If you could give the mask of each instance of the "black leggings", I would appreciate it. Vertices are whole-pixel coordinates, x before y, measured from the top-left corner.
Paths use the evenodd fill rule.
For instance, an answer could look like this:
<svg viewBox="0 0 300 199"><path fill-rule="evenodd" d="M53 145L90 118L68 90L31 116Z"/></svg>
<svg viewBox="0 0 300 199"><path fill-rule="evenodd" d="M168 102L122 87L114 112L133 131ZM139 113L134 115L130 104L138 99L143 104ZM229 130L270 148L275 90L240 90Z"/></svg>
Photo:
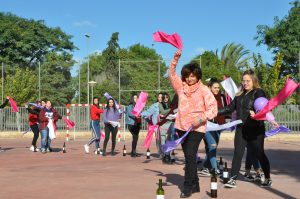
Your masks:
<svg viewBox="0 0 300 199"><path fill-rule="evenodd" d="M237 178L239 171L241 167L242 160L245 149L246 146L251 149L256 158L258 159L261 165L261 166L266 178L270 178L270 166L269 161L267 157L264 152L264 134L258 135L255 139L251 140L247 140L243 137L242 132L242 128L238 127L236 130L234 141L234 153L233 157L232 164L231 176L235 179Z"/></svg>
<svg viewBox="0 0 300 199"><path fill-rule="evenodd" d="M105 137L103 145L103 150L107 151L106 150L107 144L109 140L110 134L111 131L112 135L112 151L116 150L115 149L116 143L116 138L118 130L118 129L117 125L116 127L114 127L110 124L105 123Z"/></svg>
<svg viewBox="0 0 300 199"><path fill-rule="evenodd" d="M136 151L137 144L139 136L140 129L140 125L128 125L128 129L132 135L132 153L135 153Z"/></svg>
<svg viewBox="0 0 300 199"><path fill-rule="evenodd" d="M33 132L34 136L32 141L32 145L36 147L36 144L39 137L39 129L38 124L34 124L36 125L31 125L30 127Z"/></svg>

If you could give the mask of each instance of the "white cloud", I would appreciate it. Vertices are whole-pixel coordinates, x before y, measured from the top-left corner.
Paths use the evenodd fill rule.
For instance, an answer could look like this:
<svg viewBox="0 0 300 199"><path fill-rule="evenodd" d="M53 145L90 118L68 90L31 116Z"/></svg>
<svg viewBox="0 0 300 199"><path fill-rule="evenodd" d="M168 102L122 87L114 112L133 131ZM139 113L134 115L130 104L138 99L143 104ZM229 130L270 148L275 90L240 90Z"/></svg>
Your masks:
<svg viewBox="0 0 300 199"><path fill-rule="evenodd" d="M73 22L73 26L80 27L96 27L97 25L90 21L86 20L82 21Z"/></svg>

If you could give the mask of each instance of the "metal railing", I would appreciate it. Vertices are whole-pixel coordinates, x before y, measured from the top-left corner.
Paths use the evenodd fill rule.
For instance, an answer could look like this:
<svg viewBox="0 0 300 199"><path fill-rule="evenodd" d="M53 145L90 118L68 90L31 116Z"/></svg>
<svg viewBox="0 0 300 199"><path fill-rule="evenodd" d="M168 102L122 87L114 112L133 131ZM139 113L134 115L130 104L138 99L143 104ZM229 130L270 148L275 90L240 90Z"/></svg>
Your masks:
<svg viewBox="0 0 300 199"><path fill-rule="evenodd" d="M0 132L15 131L24 131L29 128L28 119L28 112L25 107L19 107L19 112L17 113L12 112L11 108L7 107L0 111ZM281 105L272 111L272 112L276 119L279 124L284 125L291 129L294 132L300 132L300 105ZM89 122L90 124L89 114L90 110L89 107L78 107L70 107L70 120L76 122L75 131L89 131ZM60 119L57 123L57 131L63 131L67 130L65 123ZM66 117L66 107L55 107L59 114ZM121 131L125 129L124 122L125 124L124 114L121 119L121 127L120 125ZM142 124L141 129L145 131L147 129L147 125L146 121L142 120ZM103 128L103 117L101 117L101 125Z"/></svg>

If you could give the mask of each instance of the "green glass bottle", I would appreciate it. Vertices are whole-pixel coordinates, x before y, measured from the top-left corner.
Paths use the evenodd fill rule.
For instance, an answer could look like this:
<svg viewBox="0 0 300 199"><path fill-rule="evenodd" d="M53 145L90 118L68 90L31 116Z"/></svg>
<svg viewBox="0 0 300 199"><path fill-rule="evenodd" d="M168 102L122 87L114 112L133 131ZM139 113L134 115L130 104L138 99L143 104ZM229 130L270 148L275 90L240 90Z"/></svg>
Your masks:
<svg viewBox="0 0 300 199"><path fill-rule="evenodd" d="M164 199L164 189L162 187L162 179L159 179L158 190L157 188L156 195L156 199Z"/></svg>

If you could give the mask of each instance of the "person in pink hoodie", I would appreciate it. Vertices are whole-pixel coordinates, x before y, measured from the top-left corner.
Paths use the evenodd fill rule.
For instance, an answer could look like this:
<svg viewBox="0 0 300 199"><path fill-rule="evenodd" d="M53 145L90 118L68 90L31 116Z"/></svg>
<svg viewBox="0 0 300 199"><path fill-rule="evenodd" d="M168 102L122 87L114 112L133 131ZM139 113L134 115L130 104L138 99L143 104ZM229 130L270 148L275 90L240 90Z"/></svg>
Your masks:
<svg viewBox="0 0 300 199"><path fill-rule="evenodd" d="M181 79L176 73L176 66L181 55L181 50L178 50L175 54L170 66L168 77L171 85L175 91L179 98L178 107L178 111L175 122L175 127L177 132L180 137L191 128L192 128L182 144L185 160L185 170L184 185L180 197L185 198L189 197L196 192L200 192L199 181L197 174L197 169L196 156L199 145L205 134L206 130L206 124L207 120L210 120L217 116L218 110L215 98L207 86L202 83L202 73L201 69L197 63L191 63L184 65L181 71Z"/></svg>

